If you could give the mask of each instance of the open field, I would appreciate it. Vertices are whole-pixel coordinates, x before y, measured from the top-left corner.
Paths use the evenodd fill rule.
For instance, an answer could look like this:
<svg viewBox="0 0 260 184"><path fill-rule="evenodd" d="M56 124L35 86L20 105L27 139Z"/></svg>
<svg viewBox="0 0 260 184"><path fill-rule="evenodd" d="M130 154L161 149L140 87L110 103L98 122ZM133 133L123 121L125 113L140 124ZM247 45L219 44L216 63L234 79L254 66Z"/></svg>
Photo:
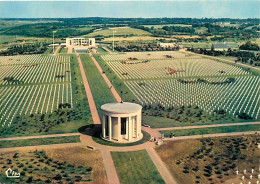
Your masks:
<svg viewBox="0 0 260 184"><path fill-rule="evenodd" d="M16 36L4 35L0 35L0 44L14 42L16 41Z"/></svg>
<svg viewBox="0 0 260 184"><path fill-rule="evenodd" d="M1 57L1 63L0 67L2 71L0 75L3 83L0 87L0 92L2 100L0 105L1 125L0 131L2 136L29 135L53 133L75 132L81 126L91 123L90 115L82 81L76 61L76 56L71 55L63 56L52 56L30 55L32 56L22 55L24 56L5 57Z"/></svg>
<svg viewBox="0 0 260 184"><path fill-rule="evenodd" d="M227 184L232 183L240 183L242 175L245 175L245 179L243 183L250 181L253 183L256 182L259 169L260 152L257 146L257 142L259 142L259 135L252 135L248 136L223 137L219 138L210 138L194 140L170 141L155 149L171 173L177 180L180 183L190 184L197 183L205 184L206 183L212 184L210 183L218 184L223 183ZM248 179L251 174L253 176L252 180ZM245 168L247 172L246 174L242 174ZM254 169L254 174L251 173L252 168ZM234 172L238 169L238 175Z"/></svg>
<svg viewBox="0 0 260 184"><path fill-rule="evenodd" d="M128 27L120 27L116 28L112 28L101 30L96 31L85 36L89 37L100 36L104 36L106 37L111 36L113 35L113 31L115 31L114 34L116 36L120 36L124 35L122 36L133 35L150 35L150 33L142 30L140 29L136 29Z"/></svg>
<svg viewBox="0 0 260 184"><path fill-rule="evenodd" d="M160 105L166 108L196 105L204 111L214 116L223 110L223 113L236 117L250 116L244 119L259 119L260 106L260 102L258 97L260 92L259 83L260 81L259 76L255 76L245 69L234 65L214 60L192 55L185 54L181 52L173 51L175 52L140 52L121 54L110 54L101 56L105 63L103 69L109 66L117 76L122 80L139 102L143 105ZM111 75L110 80L114 80ZM103 70L107 72L108 70Z"/></svg>
<svg viewBox="0 0 260 184"><path fill-rule="evenodd" d="M157 28L161 28L165 26L173 26L186 27L190 27L193 25L185 24L165 24L161 25L144 25L142 26L151 28L152 27Z"/></svg>
<svg viewBox="0 0 260 184"><path fill-rule="evenodd" d="M124 36L121 37L118 37L118 36L114 38L115 43L116 42L127 41L147 41L154 40L163 39L161 38L160 37L144 36L140 35L141 36L122 37ZM101 41L106 42L111 42L113 41L113 37L108 37L110 38L105 38ZM164 39L165 39L169 40L167 38L163 38Z"/></svg>
<svg viewBox="0 0 260 184"><path fill-rule="evenodd" d="M59 53L67 53L68 49L64 47L61 47L60 51L59 49Z"/></svg>
<svg viewBox="0 0 260 184"><path fill-rule="evenodd" d="M117 172L119 176L120 182L126 184L133 184L131 183L140 184L155 184L164 183L164 182L155 166L150 158L148 154L145 150L139 150L141 151L123 152L111 152L112 157L114 161Z"/></svg>
<svg viewBox="0 0 260 184"><path fill-rule="evenodd" d="M222 127L204 128L189 129L177 130L170 130L162 131L165 135L167 137L172 133L176 136L182 136L199 135L209 134L222 133L240 132L255 131L260 131L260 125L258 124L256 125L252 125L226 126Z"/></svg>
<svg viewBox="0 0 260 184"><path fill-rule="evenodd" d="M92 184L108 184L101 156L98 151L91 151L81 147L73 147L71 148L47 149L45 150L10 152L0 154L0 178L2 182L9 183L52 183L52 182L56 183L63 182L61 183L80 182L78 181L85 182ZM9 168L20 173L21 177L16 179L6 178L5 171Z"/></svg>
<svg viewBox="0 0 260 184"><path fill-rule="evenodd" d="M45 145L54 144L71 143L80 142L80 137L78 136L65 136L63 137L56 137L46 138L30 139L14 140L0 141L0 148L18 147L29 146Z"/></svg>

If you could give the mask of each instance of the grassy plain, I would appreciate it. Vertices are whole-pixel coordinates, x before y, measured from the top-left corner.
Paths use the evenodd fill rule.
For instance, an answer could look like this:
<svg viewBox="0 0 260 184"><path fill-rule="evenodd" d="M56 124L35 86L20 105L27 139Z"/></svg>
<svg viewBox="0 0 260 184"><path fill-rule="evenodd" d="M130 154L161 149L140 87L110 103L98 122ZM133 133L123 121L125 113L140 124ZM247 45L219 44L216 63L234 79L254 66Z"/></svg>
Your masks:
<svg viewBox="0 0 260 184"><path fill-rule="evenodd" d="M222 133L240 132L253 131L260 131L260 125L258 124L256 125L247 125L229 126L220 127L204 128L189 129L175 130L170 130L162 131L162 134L163 132L165 136L169 136L172 132L175 136L182 136L199 135L209 134Z"/></svg>
<svg viewBox="0 0 260 184"><path fill-rule="evenodd" d="M153 128L164 128L169 127L188 126L200 125L213 124L219 124L237 122L242 122L244 121L240 119L235 117L229 116L219 116L218 115L219 119L215 119L218 117L210 115L204 112L203 116L202 117L200 121L199 118L194 122L189 121L185 122L181 122L176 120L164 117L156 116L143 115L142 120L143 123L146 124L150 125ZM187 115L186 116L184 111L183 115L180 115L180 117L185 118ZM192 118L196 119L196 116L190 116L190 118Z"/></svg>
<svg viewBox="0 0 260 184"><path fill-rule="evenodd" d="M157 184L164 183L164 182L155 166L150 158L148 154L145 150L139 150L141 151L125 152L111 152L112 157L119 177L120 182L124 184Z"/></svg>
<svg viewBox="0 0 260 184"><path fill-rule="evenodd" d="M80 142L80 140L79 136L66 136L62 137L52 137L48 138L30 139L24 139L16 140L0 141L0 148L18 147L29 146L46 145L54 144L71 143Z"/></svg>
<svg viewBox="0 0 260 184"><path fill-rule="evenodd" d="M68 49L64 47L61 47L60 51L59 49L59 53L67 53Z"/></svg>
<svg viewBox="0 0 260 184"><path fill-rule="evenodd" d="M101 75L98 70L94 63L88 54L82 54L80 55L82 62L91 90L92 94L94 98L96 107L98 111L100 118L101 116L101 105L105 104L106 103L114 102L116 101L112 93L108 87L106 83Z"/></svg>
<svg viewBox="0 0 260 184"><path fill-rule="evenodd" d="M116 28L108 28L110 29L99 30L95 32L85 35L88 37L100 36L98 35L104 36L106 37L111 36L113 35L113 31L115 31L114 34L116 36L120 36L124 35L122 36L133 35L150 35L150 33L142 30L128 27L120 27Z"/></svg>

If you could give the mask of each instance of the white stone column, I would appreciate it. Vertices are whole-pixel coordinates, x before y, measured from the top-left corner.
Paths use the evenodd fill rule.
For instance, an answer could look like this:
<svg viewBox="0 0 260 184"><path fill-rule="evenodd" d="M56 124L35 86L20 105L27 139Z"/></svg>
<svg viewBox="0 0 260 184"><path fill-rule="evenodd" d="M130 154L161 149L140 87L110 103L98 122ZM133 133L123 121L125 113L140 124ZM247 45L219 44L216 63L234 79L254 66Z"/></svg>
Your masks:
<svg viewBox="0 0 260 184"><path fill-rule="evenodd" d="M129 120L128 122L128 117L126 117L126 123L125 121L126 127L125 125L126 132L125 130L126 134L125 139L129 140L128 128L128 124Z"/></svg>
<svg viewBox="0 0 260 184"><path fill-rule="evenodd" d="M106 136L106 127L105 129L106 125L106 121L105 123L106 117L103 113L102 115L103 119L102 120L102 134L104 139Z"/></svg>
<svg viewBox="0 0 260 184"><path fill-rule="evenodd" d="M109 140L113 139L112 138L112 120L111 116L108 117L109 121L109 133L108 131L109 136Z"/></svg>
<svg viewBox="0 0 260 184"><path fill-rule="evenodd" d="M138 116L134 115L136 116L133 116L132 130L132 137L136 137L135 133L136 121L137 120L136 117Z"/></svg>
<svg viewBox="0 0 260 184"><path fill-rule="evenodd" d="M132 130L131 129L132 125L131 127L132 123L132 117L130 117L132 116L128 117L128 127L129 131L128 136L128 140L131 141L132 137Z"/></svg>
<svg viewBox="0 0 260 184"><path fill-rule="evenodd" d="M121 141L122 136L121 133L121 117L118 117L118 141Z"/></svg>
<svg viewBox="0 0 260 184"><path fill-rule="evenodd" d="M138 113L136 120L137 118L136 123L137 127L136 125L137 128L136 135L137 138L139 138L140 134L140 130L139 126L140 128L139 121L140 118Z"/></svg>

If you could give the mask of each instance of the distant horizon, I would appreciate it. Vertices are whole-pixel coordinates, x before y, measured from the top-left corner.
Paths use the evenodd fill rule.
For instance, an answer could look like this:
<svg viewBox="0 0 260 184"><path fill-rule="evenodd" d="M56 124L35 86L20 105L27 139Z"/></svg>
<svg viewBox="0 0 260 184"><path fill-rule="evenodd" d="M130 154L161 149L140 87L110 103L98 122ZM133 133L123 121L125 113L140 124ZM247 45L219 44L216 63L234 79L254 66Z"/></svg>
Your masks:
<svg viewBox="0 0 260 184"><path fill-rule="evenodd" d="M0 1L0 18L42 18L85 18L89 17L118 18L195 18L199 19L206 18L213 18L217 19L221 18L240 19L246 19L251 18L258 19L260 15L259 9L260 5L260 1L235 1L231 0L217 1L207 0L199 1L201 0L193 1L158 1L153 1L74 1L76 2L68 1Z"/></svg>
<svg viewBox="0 0 260 184"><path fill-rule="evenodd" d="M174 19L192 19L239 19L243 20L250 19L259 19L260 21L260 18L234 18L224 17L218 18L200 17L147 17L149 18L145 17L104 17L92 16L89 16L85 17L43 17L45 18L39 17L33 17L29 18L25 17L18 17L20 18L14 17L6 17L0 18L1 19L69 19L86 18L104 18L121 19L161 19L165 18Z"/></svg>

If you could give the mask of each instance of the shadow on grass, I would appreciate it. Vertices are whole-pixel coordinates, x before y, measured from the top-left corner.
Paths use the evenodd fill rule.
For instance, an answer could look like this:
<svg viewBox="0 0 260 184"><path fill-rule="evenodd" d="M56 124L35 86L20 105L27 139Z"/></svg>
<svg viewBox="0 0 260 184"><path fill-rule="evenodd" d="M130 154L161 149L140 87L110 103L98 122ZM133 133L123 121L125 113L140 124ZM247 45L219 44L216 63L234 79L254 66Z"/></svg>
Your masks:
<svg viewBox="0 0 260 184"><path fill-rule="evenodd" d="M110 146L123 147L128 146L132 146L142 144L150 140L150 134L146 133L148 132L142 131L143 135L143 138L140 140L136 142L128 143L117 143L111 142L104 140L100 137L101 131L98 131L93 134L92 139L99 144Z"/></svg>
<svg viewBox="0 0 260 184"><path fill-rule="evenodd" d="M101 130L101 125L89 124L91 125L86 125L79 128L78 131L80 133L86 135L93 136L96 132L100 132Z"/></svg>

